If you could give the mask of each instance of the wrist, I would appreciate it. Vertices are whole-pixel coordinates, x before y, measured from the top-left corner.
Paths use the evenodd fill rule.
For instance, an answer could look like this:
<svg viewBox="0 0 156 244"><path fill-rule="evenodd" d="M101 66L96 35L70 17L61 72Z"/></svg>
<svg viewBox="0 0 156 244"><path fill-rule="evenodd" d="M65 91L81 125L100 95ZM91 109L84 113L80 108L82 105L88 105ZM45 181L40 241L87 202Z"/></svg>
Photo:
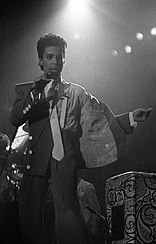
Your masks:
<svg viewBox="0 0 156 244"><path fill-rule="evenodd" d="M135 121L133 114L133 112L130 112L129 115L130 126L136 128L138 123Z"/></svg>

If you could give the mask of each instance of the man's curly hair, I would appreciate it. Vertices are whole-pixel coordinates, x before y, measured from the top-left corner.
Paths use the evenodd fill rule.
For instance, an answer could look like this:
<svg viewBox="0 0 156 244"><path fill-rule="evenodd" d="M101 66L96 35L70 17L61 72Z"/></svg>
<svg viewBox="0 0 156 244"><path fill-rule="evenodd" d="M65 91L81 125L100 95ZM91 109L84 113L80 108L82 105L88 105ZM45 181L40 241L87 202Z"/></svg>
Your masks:
<svg viewBox="0 0 156 244"><path fill-rule="evenodd" d="M54 33L47 33L42 36L41 36L37 42L37 48L38 56L41 60L43 57L44 51L46 47L51 46L57 46L62 48L62 51L65 58L65 55L67 47L67 43L62 36L59 35Z"/></svg>

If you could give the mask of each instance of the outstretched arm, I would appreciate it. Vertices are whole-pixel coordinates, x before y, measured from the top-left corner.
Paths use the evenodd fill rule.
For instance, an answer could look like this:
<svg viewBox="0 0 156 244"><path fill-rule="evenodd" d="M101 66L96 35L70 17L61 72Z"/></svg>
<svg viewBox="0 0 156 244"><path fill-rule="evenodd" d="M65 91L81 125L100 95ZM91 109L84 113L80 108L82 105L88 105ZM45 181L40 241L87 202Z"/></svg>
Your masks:
<svg viewBox="0 0 156 244"><path fill-rule="evenodd" d="M150 115L152 109L150 108L146 109L142 108L139 108L131 112L119 115L116 116L116 118L121 127L123 128L126 134L131 134L133 132L133 128L137 127L137 123L140 122L142 122L146 120Z"/></svg>

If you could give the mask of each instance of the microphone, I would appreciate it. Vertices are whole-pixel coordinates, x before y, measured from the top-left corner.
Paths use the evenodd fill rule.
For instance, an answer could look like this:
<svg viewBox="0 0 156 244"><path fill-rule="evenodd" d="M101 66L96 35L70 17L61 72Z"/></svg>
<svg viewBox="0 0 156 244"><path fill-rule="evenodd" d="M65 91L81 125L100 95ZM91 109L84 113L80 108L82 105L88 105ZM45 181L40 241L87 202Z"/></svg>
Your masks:
<svg viewBox="0 0 156 244"><path fill-rule="evenodd" d="M46 74L46 78L52 80L50 79L54 79L53 75L54 76L55 75L51 72L49 72Z"/></svg>
<svg viewBox="0 0 156 244"><path fill-rule="evenodd" d="M30 92L35 91L32 93L35 93L35 95L39 95L37 94L42 93L45 87L50 81L54 79L54 73L52 72L48 72L46 75L45 79L43 78L39 79L41 80L34 81L33 87L31 88ZM58 77L59 75L60 77L60 74L58 75L57 73L57 79ZM56 80L56 77L55 78Z"/></svg>
<svg viewBox="0 0 156 244"><path fill-rule="evenodd" d="M32 91L35 97L40 93L42 93L45 87L51 80L52 79L45 79L47 80L43 79L41 79L39 80L34 82L34 83L31 89L30 90L31 93Z"/></svg>
<svg viewBox="0 0 156 244"><path fill-rule="evenodd" d="M46 75L47 80L48 79L52 79L55 80L59 79L59 78L61 75L60 71L54 72L50 71L52 72L48 72Z"/></svg>

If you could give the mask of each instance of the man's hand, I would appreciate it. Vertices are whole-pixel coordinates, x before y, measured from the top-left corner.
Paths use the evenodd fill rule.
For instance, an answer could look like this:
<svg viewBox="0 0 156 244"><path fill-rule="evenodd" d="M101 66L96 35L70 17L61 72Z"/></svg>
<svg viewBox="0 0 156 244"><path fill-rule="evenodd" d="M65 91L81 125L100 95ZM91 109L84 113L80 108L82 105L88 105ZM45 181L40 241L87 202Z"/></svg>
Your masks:
<svg viewBox="0 0 156 244"><path fill-rule="evenodd" d="M42 76L39 77L34 80L32 90L34 97L35 97L40 93L42 93L45 87L51 80L46 78L42 75Z"/></svg>
<svg viewBox="0 0 156 244"><path fill-rule="evenodd" d="M147 109L141 108L139 108L137 109L132 112L133 114L134 121L139 122L143 122L144 121L149 117L152 110L151 108Z"/></svg>

